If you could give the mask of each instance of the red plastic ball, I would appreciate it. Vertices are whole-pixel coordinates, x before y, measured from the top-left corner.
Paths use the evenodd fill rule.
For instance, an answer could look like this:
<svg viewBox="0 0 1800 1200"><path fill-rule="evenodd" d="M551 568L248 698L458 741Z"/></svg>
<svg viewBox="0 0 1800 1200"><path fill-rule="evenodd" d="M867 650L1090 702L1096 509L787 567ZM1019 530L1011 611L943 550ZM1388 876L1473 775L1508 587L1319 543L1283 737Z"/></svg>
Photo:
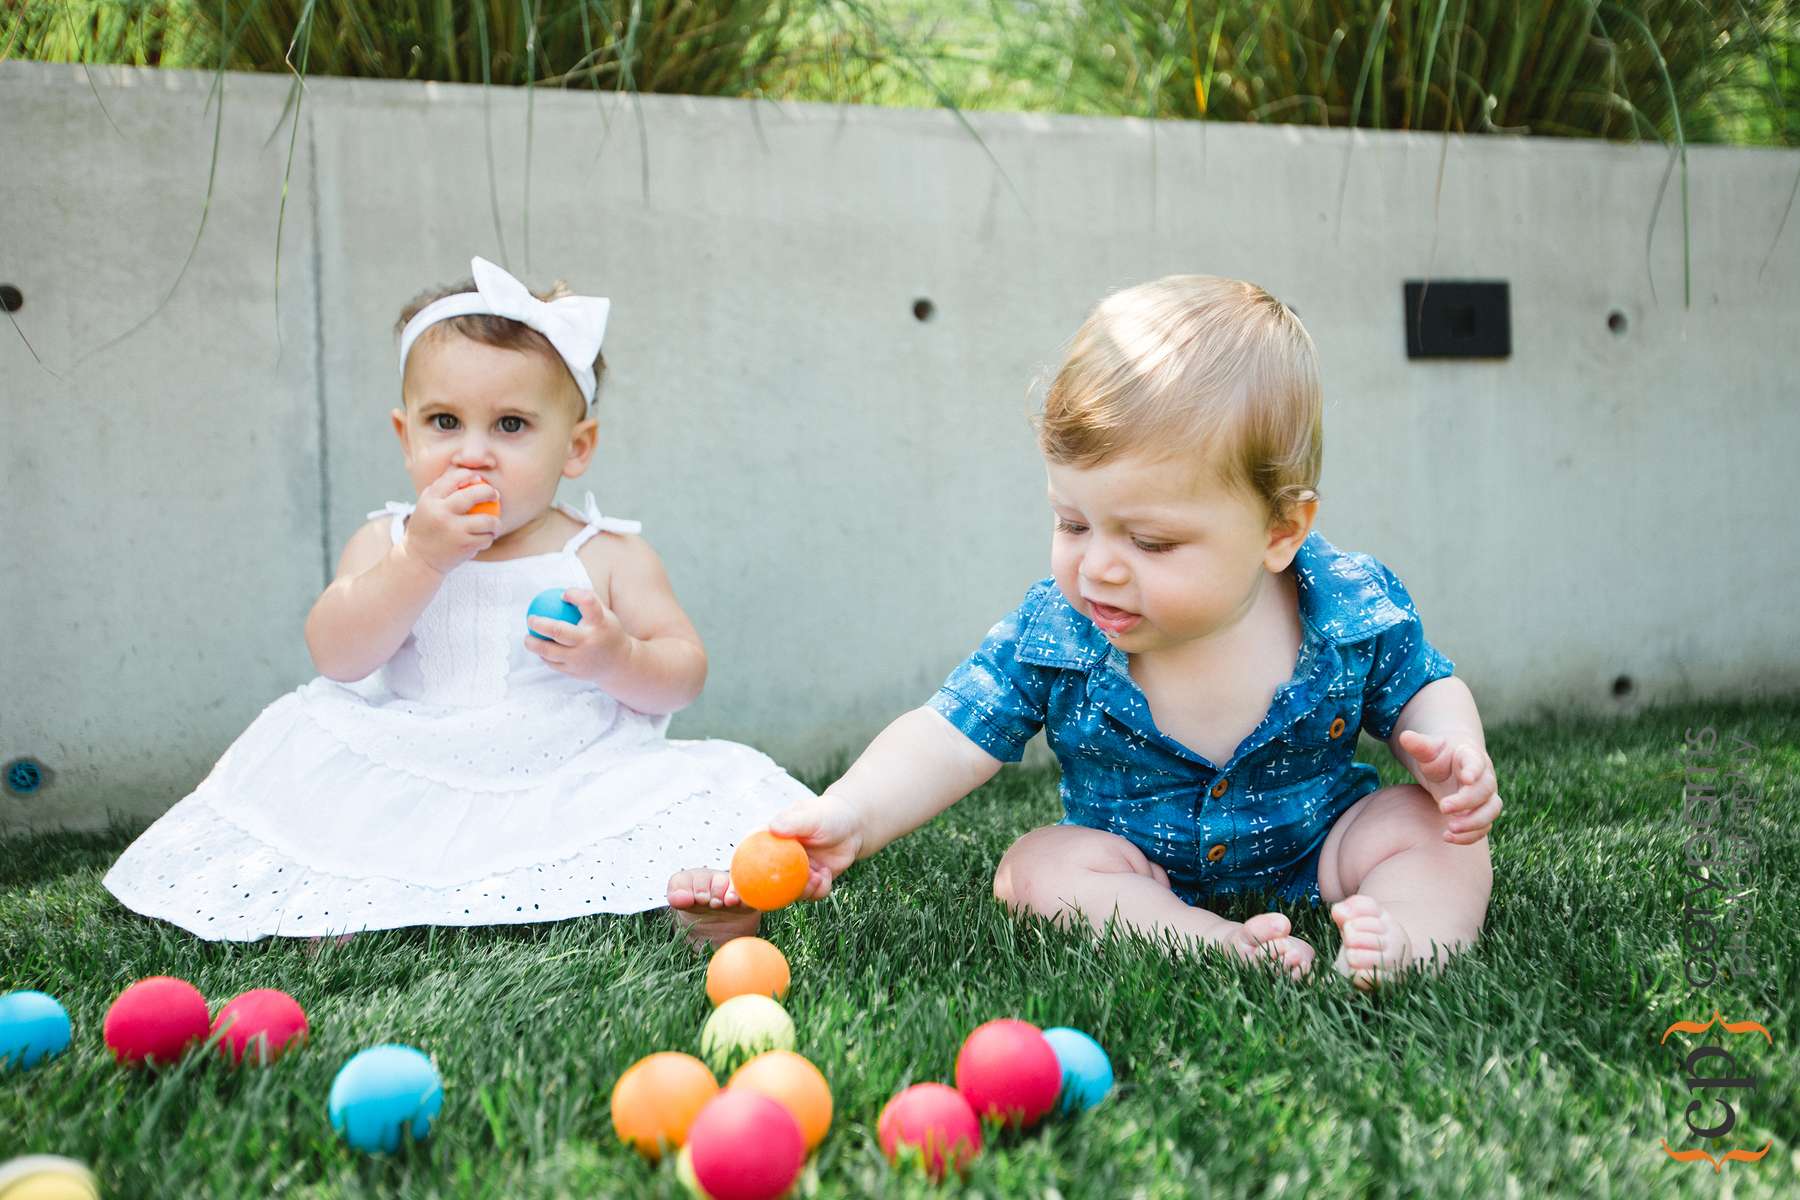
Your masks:
<svg viewBox="0 0 1800 1200"><path fill-rule="evenodd" d="M222 1006L212 1025L212 1032L220 1034L217 1046L220 1052L236 1066L246 1059L257 1065L273 1062L292 1046L304 1042L308 1033L308 1021L300 1005L288 994L276 989L256 989L242 993Z"/></svg>
<svg viewBox="0 0 1800 1200"><path fill-rule="evenodd" d="M150 1066L166 1065L178 1059L190 1045L205 1040L209 1031L209 1015L205 999L193 985L173 977L160 976L143 979L127 987L112 1004L104 1018L103 1039L122 1065L133 1066L147 1062Z"/></svg>
<svg viewBox="0 0 1800 1200"><path fill-rule="evenodd" d="M961 1092L939 1083L920 1083L905 1089L889 1100L878 1120L878 1136L883 1152L892 1163L899 1160L903 1146L922 1156L924 1167L933 1179L941 1178L949 1166L960 1170L981 1151L983 1139L980 1121Z"/></svg>
<svg viewBox="0 0 1800 1200"><path fill-rule="evenodd" d="M805 1139L793 1115L776 1100L753 1090L727 1088L707 1103L691 1125L687 1143L694 1173L702 1189L715 1200L772 1200L786 1191L798 1176L806 1154Z"/></svg>
<svg viewBox="0 0 1800 1200"><path fill-rule="evenodd" d="M1028 1127L1038 1122L1057 1102L1062 1086L1062 1068L1053 1048L1037 1027L1025 1021L1004 1019L987 1022L971 1032L959 1052L955 1069L956 1086L978 1115L995 1117L1015 1126Z"/></svg>

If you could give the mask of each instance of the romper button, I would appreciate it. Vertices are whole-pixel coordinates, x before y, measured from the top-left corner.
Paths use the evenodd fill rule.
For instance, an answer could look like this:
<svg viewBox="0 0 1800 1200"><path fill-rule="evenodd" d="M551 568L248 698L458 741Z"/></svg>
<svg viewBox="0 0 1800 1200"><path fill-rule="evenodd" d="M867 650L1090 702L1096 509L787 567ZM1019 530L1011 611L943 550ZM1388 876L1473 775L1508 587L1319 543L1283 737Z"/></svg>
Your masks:
<svg viewBox="0 0 1800 1200"><path fill-rule="evenodd" d="M1222 844L1214 844L1208 851L1206 857L1209 862L1217 863L1225 857L1226 853L1226 847Z"/></svg>
<svg viewBox="0 0 1800 1200"><path fill-rule="evenodd" d="M1224 796L1228 788L1228 779L1221 777L1211 789L1210 793L1213 798L1219 798Z"/></svg>
<svg viewBox="0 0 1800 1200"><path fill-rule="evenodd" d="M1329 728L1328 734L1331 739L1337 739L1342 735L1345 729L1345 722L1341 716L1334 719Z"/></svg>

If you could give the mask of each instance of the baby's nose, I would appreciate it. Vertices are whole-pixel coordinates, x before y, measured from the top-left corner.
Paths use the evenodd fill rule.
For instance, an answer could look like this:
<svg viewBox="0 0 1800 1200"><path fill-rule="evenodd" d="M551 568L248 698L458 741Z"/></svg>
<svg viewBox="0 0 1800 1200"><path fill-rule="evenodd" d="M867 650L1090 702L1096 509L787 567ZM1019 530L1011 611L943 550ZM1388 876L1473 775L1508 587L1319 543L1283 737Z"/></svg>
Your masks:
<svg viewBox="0 0 1800 1200"><path fill-rule="evenodd" d="M457 466L475 469L492 464L493 458L493 446L487 439L477 436L462 440L457 447L454 462Z"/></svg>
<svg viewBox="0 0 1800 1200"><path fill-rule="evenodd" d="M1121 557L1095 547L1084 555L1079 570L1081 575L1092 581L1114 585L1121 584L1129 580L1129 570Z"/></svg>

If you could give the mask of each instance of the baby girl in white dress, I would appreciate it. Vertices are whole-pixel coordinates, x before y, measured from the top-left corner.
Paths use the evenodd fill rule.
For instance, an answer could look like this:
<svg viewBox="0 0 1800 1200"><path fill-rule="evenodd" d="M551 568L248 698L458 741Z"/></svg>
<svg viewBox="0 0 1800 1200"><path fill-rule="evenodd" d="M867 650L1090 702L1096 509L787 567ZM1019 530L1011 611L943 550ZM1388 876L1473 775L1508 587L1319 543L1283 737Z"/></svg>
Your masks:
<svg viewBox="0 0 1800 1200"><path fill-rule="evenodd" d="M808 791L763 754L734 742L667 740L668 717L698 696L708 668L702 644L637 523L602 517L590 494L583 512L554 503L558 480L582 475L596 447L594 405L608 301L556 291L537 297L500 268L477 257L471 282L420 297L401 314L402 407L390 414L418 502L389 504L348 539L337 572L306 620L306 642L322 675L267 707L198 786L128 848L103 881L126 906L211 939L312 936L405 926L507 924L662 907L671 872L694 862L727 862L738 841ZM552 588L581 612L577 623L526 615L533 598Z"/></svg>

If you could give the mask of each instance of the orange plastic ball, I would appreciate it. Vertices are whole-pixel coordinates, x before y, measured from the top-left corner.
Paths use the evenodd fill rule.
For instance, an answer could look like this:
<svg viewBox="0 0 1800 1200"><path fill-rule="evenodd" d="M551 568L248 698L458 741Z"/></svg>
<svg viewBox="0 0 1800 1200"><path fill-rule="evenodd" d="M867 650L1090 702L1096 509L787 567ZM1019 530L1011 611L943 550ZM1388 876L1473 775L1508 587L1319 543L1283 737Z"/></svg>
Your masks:
<svg viewBox="0 0 1800 1200"><path fill-rule="evenodd" d="M819 1145L829 1129L833 1111L833 1100L829 1084L817 1067L804 1057L792 1051L771 1050L752 1058L730 1077L727 1087L755 1090L775 1100L787 1109L800 1127L809 1153Z"/></svg>
<svg viewBox="0 0 1800 1200"><path fill-rule="evenodd" d="M639 1060L626 1070L617 1081L611 1095L611 1117L618 1136L652 1162L661 1158L664 1153L685 1143L692 1122L702 1108L720 1089L710 1070L698 1058L679 1052L657 1052Z"/></svg>
<svg viewBox="0 0 1800 1200"><path fill-rule="evenodd" d="M484 501L474 504L469 510L471 515L475 514L500 516L501 510L498 501ZM476 485L488 483L484 477L477 477L458 485L457 490Z"/></svg>
<svg viewBox="0 0 1800 1200"><path fill-rule="evenodd" d="M800 898L806 887L809 875L809 863L804 848L795 839L778 837L764 830L750 834L741 842L732 858L731 871L732 882L740 898L750 907L763 911L780 909Z"/></svg>
<svg viewBox="0 0 1800 1200"><path fill-rule="evenodd" d="M706 985L707 994L714 1007L740 995L750 994L763 995L779 1001L787 996L791 980L789 964L780 950L767 940L752 936L740 936L727 942L715 952L708 966Z"/></svg>

